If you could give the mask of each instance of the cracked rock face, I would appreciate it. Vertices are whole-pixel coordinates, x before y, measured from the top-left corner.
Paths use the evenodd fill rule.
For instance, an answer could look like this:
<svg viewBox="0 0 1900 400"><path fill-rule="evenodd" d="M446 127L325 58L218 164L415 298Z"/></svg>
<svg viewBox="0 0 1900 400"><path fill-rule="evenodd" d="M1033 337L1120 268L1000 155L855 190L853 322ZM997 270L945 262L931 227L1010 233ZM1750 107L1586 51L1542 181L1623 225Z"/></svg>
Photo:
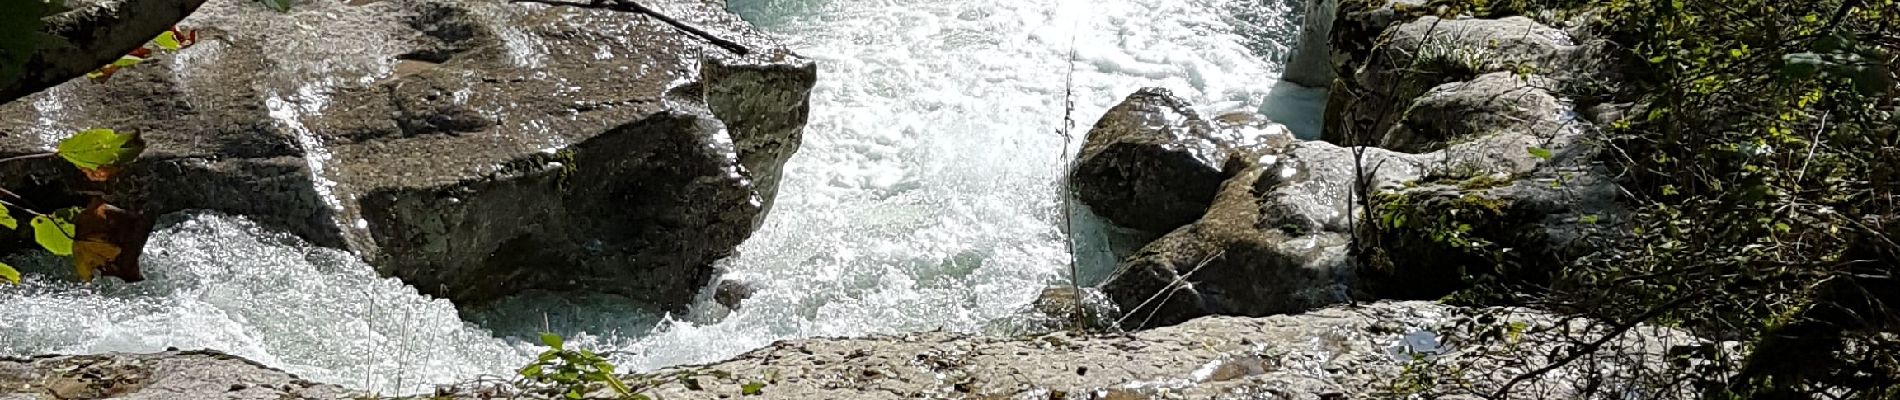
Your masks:
<svg viewBox="0 0 1900 400"><path fill-rule="evenodd" d="M710 278L710 262L727 255L760 223L774 196L781 166L797 149L808 110L807 95L816 79L815 65L787 51L715 2L692 0L649 1L647 7L749 49L739 55L655 18L635 13L520 3L405 0L300 3L289 13L279 14L246 0L213 0L180 25L201 30L199 44L120 73L103 85L77 80L0 107L0 156L40 152L76 130L95 127L142 131L150 146L144 158L110 188L111 201L151 216L184 209L208 209L248 216L261 223L284 228L320 245L353 249L382 271L432 295L476 304L526 290L578 290L620 294L660 306L678 306ZM77 174L54 159L0 171L0 183L35 196L71 201Z"/></svg>

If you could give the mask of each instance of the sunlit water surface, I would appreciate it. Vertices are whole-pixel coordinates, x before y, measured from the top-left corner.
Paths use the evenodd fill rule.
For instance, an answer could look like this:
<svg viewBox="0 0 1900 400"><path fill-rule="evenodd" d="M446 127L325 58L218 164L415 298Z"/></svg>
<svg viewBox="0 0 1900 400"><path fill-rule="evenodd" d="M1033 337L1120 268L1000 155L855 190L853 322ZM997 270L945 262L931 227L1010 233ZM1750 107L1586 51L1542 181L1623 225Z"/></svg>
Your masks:
<svg viewBox="0 0 1900 400"><path fill-rule="evenodd" d="M821 65L804 146L786 168L775 211L735 257L721 263L726 279L750 283L759 291L729 316L705 294L690 315L667 316L637 309L613 298L524 296L472 314L468 324L447 301L428 299L340 251L311 247L237 218L212 215L173 216L148 246L145 283L69 284L52 260L27 257L8 260L29 270L30 284L0 290L0 354L79 353L209 348L231 352L316 380L389 393L420 391L432 384L510 373L540 349L520 339L545 328L571 336L570 343L606 351L625 368L643 369L720 360L782 339L935 330L1003 332L1044 287L1067 280L1068 251L1064 243L1058 182L1067 149L1061 136L1064 97L1072 92L1078 136L1120 98L1145 85L1166 87L1213 113L1260 108L1269 98L1294 100L1263 111L1304 132L1311 127L1313 92L1273 88L1298 20L1284 0L733 0L730 7ZM1085 279L1102 276L1100 251L1084 242ZM1099 226L1085 217L1076 233L1092 238Z"/></svg>

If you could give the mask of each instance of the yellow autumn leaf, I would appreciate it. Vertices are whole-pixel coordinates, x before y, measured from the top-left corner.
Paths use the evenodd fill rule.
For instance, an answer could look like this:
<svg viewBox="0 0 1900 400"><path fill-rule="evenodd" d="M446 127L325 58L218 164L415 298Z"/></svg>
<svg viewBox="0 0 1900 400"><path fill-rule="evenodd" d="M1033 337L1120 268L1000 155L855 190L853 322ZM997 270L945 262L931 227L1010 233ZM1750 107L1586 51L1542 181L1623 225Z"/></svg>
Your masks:
<svg viewBox="0 0 1900 400"><path fill-rule="evenodd" d="M81 241L73 243L73 259L75 271L80 280L86 282L92 281L96 270L110 268L109 264L119 256L121 249L117 246L109 243L94 241Z"/></svg>

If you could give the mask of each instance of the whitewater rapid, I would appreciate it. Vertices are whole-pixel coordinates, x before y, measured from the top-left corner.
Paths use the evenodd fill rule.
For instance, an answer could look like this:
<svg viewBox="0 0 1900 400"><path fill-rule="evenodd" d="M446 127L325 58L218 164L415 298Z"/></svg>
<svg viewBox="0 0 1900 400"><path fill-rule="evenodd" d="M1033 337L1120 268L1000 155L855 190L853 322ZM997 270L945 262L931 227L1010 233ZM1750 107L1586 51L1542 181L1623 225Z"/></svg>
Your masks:
<svg viewBox="0 0 1900 400"><path fill-rule="evenodd" d="M1296 103L1264 110L1303 131L1314 117L1312 92L1274 87L1299 23L1289 0L732 0L731 9L821 65L803 147L785 168L776 207L757 234L721 265L726 277L759 289L739 311L726 315L705 293L689 315L660 315L610 298L525 296L462 316L447 301L428 299L340 251L313 247L234 217L200 214L170 217L148 246L145 283L76 285L53 260L31 256L5 260L28 270L29 284L0 289L0 355L208 348L227 351L313 379L386 393L415 393L435 384L510 374L540 349L520 339L546 328L570 337L570 343L602 350L626 369L640 370L727 358L781 339L937 330L1008 332L1010 321L1046 286L1066 282L1069 256L1064 240L1060 180L1064 157L1079 146L1080 135L1108 108L1140 87L1163 86L1203 107L1206 114L1259 109L1271 97ZM1077 139L1063 146L1064 97L1073 95ZM1079 236L1099 235L1085 217Z"/></svg>

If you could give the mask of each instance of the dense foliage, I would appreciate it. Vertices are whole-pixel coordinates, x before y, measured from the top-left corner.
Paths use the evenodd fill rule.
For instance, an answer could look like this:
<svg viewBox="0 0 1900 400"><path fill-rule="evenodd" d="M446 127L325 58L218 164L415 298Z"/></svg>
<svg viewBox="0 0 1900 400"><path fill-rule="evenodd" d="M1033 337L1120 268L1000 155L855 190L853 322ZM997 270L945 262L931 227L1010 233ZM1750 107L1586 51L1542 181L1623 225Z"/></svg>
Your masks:
<svg viewBox="0 0 1900 400"><path fill-rule="evenodd" d="M1623 118L1601 127L1602 162L1622 189L1631 214L1593 239L1590 255L1548 268L1551 276L1533 287L1480 285L1463 294L1495 300L1498 292L1516 293L1519 302L1601 319L1610 325L1658 324L1683 328L1706 338L1739 344L1738 348L1709 347L1683 350L1683 364L1696 366L1673 379L1711 398L1900 398L1900 310L1900 270L1900 196L1900 90L1895 84L1900 61L1900 2L1889 0L1666 0L1662 1L1466 0L1461 11L1492 15L1523 13L1553 20L1589 15L1592 29L1608 36L1625 60L1606 77L1567 90L1581 102L1633 105ZM1600 337L1576 337L1572 352L1589 352Z"/></svg>

